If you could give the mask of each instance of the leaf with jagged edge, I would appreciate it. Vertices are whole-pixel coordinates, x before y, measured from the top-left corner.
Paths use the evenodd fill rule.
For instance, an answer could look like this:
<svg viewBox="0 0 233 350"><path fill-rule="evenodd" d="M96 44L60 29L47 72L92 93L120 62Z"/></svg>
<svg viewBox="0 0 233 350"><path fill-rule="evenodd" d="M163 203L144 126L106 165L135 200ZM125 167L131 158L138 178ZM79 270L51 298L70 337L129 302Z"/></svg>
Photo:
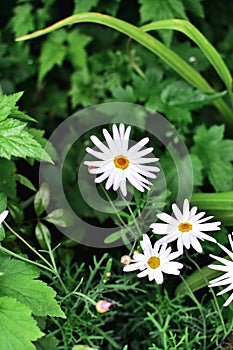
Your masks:
<svg viewBox="0 0 233 350"><path fill-rule="evenodd" d="M21 303L26 305L32 312L36 316L49 316L66 318L66 317L55 299L56 292L44 282L34 279L39 277L39 269L33 265L16 259L12 259L8 256L0 252L0 271L4 273L0 278L0 296L7 296L15 299Z"/></svg>
<svg viewBox="0 0 233 350"><path fill-rule="evenodd" d="M40 338L44 335L37 326L35 319L31 315L31 310L25 305L21 303L14 298L6 296L2 296L4 297L0 297L0 338L1 350L14 350L18 349L31 350L36 350L35 345L31 342Z"/></svg>

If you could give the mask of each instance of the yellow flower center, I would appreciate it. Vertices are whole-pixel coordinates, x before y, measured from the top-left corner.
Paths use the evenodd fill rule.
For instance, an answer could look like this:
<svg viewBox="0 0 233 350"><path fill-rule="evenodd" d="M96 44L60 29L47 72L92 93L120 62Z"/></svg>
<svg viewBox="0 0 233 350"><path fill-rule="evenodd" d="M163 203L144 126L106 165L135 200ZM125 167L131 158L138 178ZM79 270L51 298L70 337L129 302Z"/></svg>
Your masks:
<svg viewBox="0 0 233 350"><path fill-rule="evenodd" d="M152 256L152 258L151 256L147 262L148 265L153 269L155 269L159 267L160 265L160 259L154 256Z"/></svg>
<svg viewBox="0 0 233 350"><path fill-rule="evenodd" d="M192 230L192 225L190 223L186 222L182 222L178 227L179 231L183 232L187 232L191 230Z"/></svg>
<svg viewBox="0 0 233 350"><path fill-rule="evenodd" d="M116 156L114 159L114 163L116 167L121 169L123 170L127 168L129 164L129 162L128 158L122 155L118 155L120 156Z"/></svg>

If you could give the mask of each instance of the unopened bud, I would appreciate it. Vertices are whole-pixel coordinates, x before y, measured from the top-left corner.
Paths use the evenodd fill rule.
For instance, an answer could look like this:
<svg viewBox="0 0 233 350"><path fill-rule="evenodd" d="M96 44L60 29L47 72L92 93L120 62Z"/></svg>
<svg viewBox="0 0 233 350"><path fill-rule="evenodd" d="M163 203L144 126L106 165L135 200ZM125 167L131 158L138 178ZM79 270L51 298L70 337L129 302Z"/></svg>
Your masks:
<svg viewBox="0 0 233 350"><path fill-rule="evenodd" d="M120 262L121 260L121 263L125 265L129 265L131 260L130 256L126 255L124 255L123 257L122 255Z"/></svg>
<svg viewBox="0 0 233 350"><path fill-rule="evenodd" d="M108 311L110 307L114 304L113 302L109 302L105 300L101 300L97 302L96 306L95 306L98 313L104 313Z"/></svg>

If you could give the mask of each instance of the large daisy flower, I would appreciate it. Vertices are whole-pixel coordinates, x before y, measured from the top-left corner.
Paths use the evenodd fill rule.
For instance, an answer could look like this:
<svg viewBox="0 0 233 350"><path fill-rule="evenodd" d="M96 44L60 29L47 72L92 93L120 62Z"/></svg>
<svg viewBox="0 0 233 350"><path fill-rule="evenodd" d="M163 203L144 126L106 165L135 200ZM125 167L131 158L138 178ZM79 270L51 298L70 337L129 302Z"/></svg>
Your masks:
<svg viewBox="0 0 233 350"><path fill-rule="evenodd" d="M216 242L216 239L204 233L203 231L212 231L221 230L218 226L222 223L220 222L205 223L214 216L209 216L204 218L205 212L197 213L197 207L195 206L190 209L189 201L185 198L183 205L183 211L181 211L175 203L172 206L174 217L164 213L157 214L157 217L166 223L154 223L149 226L155 234L160 234L165 236L157 241L157 244L161 245L167 243L177 240L177 249L183 254L183 247L189 249L191 245L196 251L200 253L202 252L202 248L199 240L203 241L206 240L213 242Z"/></svg>
<svg viewBox="0 0 233 350"><path fill-rule="evenodd" d="M227 253L229 257L231 260L226 259L221 257L210 254L211 257L216 260L223 264L224 265L209 265L208 267L212 269L225 272L223 275L215 279L210 281L209 286L210 287L229 285L221 291L217 293L217 295L221 295L225 293L233 290L233 241L231 235L228 235L229 240L231 248L232 251L231 251L219 243L217 243L225 253ZM227 306L232 302L233 298L233 291L230 296L226 301L223 306Z"/></svg>
<svg viewBox="0 0 233 350"><path fill-rule="evenodd" d="M121 191L124 196L127 196L126 181L127 180L137 189L143 193L145 189L149 190L152 183L146 179L149 178L156 178L154 172L158 172L160 171L159 167L146 165L144 164L158 162L158 158L153 157L149 158L145 156L152 152L153 147L142 149L149 141L148 137L144 138L129 149L129 137L131 129L131 125L126 128L126 130L124 124L120 124L119 128L114 124L112 128L113 134L113 138L106 129L103 129L103 134L106 141L106 145L95 136L91 136L91 140L100 151L94 150L88 147L86 151L100 160L94 161L85 161L84 164L88 166L90 173L100 175L94 179L96 183L100 183L107 179L105 186L106 190L113 186L113 190L116 191L120 188Z"/></svg>
<svg viewBox="0 0 233 350"><path fill-rule="evenodd" d="M138 270L142 271L136 275L140 278L143 277L148 276L150 281L155 280L157 284L163 284L163 273L177 275L181 274L179 270L184 266L180 262L171 261L180 256L180 252L175 252L171 253L171 247L167 248L166 244L160 247L155 244L153 249L150 239L147 234L143 234L143 239L140 244L144 253L137 253L133 255L133 259L131 260L131 264L124 266L123 271L128 272Z"/></svg>

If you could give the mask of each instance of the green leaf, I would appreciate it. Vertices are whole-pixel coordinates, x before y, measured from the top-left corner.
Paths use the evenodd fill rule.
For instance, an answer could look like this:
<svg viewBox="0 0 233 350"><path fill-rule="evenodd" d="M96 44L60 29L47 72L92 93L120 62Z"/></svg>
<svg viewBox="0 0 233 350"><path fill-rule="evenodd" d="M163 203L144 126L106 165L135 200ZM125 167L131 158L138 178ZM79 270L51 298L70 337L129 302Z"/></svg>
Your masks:
<svg viewBox="0 0 233 350"><path fill-rule="evenodd" d="M49 162L53 162L52 161L48 154L44 150L41 146L33 137L30 133L26 131L26 123L22 123L21 121L15 119L9 118L0 123L0 157L11 159L12 156L20 157L22 158L31 157L37 160L45 160Z"/></svg>
<svg viewBox="0 0 233 350"><path fill-rule="evenodd" d="M35 230L35 234L38 242L39 243L41 248L46 250L47 248L48 250L48 246L47 242L51 242L51 235L49 230L44 224L39 221L36 226Z"/></svg>
<svg viewBox="0 0 233 350"><path fill-rule="evenodd" d="M161 95L161 99L164 104L168 106L175 107L186 108L184 109L190 110L197 109L205 105L211 104L215 100L225 95L228 92L224 91L219 93L205 93L199 90L194 89L186 83L182 81L175 81L164 89Z"/></svg>
<svg viewBox="0 0 233 350"><path fill-rule="evenodd" d="M72 64L74 68L82 68L86 66L87 58L87 53L85 49L85 47L93 40L90 36L80 33L77 29L72 31L67 35L68 47L68 55Z"/></svg>
<svg viewBox="0 0 233 350"><path fill-rule="evenodd" d="M125 102L129 102L133 103L136 102L136 98L135 97L133 88L131 86L127 85L124 89L122 86L113 87L111 90L112 94L114 98L114 101Z"/></svg>
<svg viewBox="0 0 233 350"><path fill-rule="evenodd" d="M196 1L190 0L184 0L184 4L187 11L188 10L192 12L198 16L202 18L206 17L205 16L204 13L204 9L202 4L202 0L194 0Z"/></svg>
<svg viewBox="0 0 233 350"><path fill-rule="evenodd" d="M175 291L176 295L184 295L188 293L187 285L193 292L207 286L209 281L221 275L223 273L220 271L213 270L209 268L206 266L199 270L196 270L193 274L185 278L185 282L180 283L176 289Z"/></svg>
<svg viewBox="0 0 233 350"><path fill-rule="evenodd" d="M38 217L46 210L49 204L50 198L50 192L49 187L47 183L42 183L36 195L35 194L34 204L34 208L36 213Z"/></svg>
<svg viewBox="0 0 233 350"><path fill-rule="evenodd" d="M122 236L125 236L129 231L129 230L124 228L124 229L119 230L109 235L105 238L104 243L109 244L110 244L122 238Z"/></svg>
<svg viewBox="0 0 233 350"><path fill-rule="evenodd" d="M225 191L229 191L233 190L233 167L232 163L233 157L233 140L223 140L224 130L224 125L214 125L208 129L203 125L198 127L194 136L194 140L195 144L191 149L191 153L197 156L200 160L202 162L203 168L208 177L210 182L214 188L218 192Z"/></svg>
<svg viewBox="0 0 233 350"><path fill-rule="evenodd" d="M0 329L1 327L0 338L1 350L14 350L18 349L31 350L36 350L35 344L31 343L44 335L37 326L35 319L31 315L31 310L26 306L17 301L13 298L5 296L0 298Z"/></svg>
<svg viewBox="0 0 233 350"><path fill-rule="evenodd" d="M36 191L36 190L34 186L29 179L24 176L20 174L15 174L16 181L17 181L24 186L34 191Z"/></svg>
<svg viewBox="0 0 233 350"><path fill-rule="evenodd" d="M12 110L15 110L15 108L14 108L16 103L20 98L23 94L23 92L19 92L11 95L6 95L0 96L0 121L4 120L5 119L11 114Z"/></svg>
<svg viewBox="0 0 233 350"><path fill-rule="evenodd" d="M34 18L32 14L33 8L34 7L30 4L26 3L15 7L14 10L14 16L12 17L11 24L12 22L13 32L14 32L16 36L26 34L35 29L34 22Z"/></svg>
<svg viewBox="0 0 233 350"><path fill-rule="evenodd" d="M0 191L4 193L7 197L14 198L16 197L16 181L15 177L16 167L14 162L4 159L0 159Z"/></svg>
<svg viewBox="0 0 233 350"><path fill-rule="evenodd" d="M37 121L33 118L29 116L23 112L18 110L18 107L15 107L11 110L10 115L11 117L17 119L24 121L37 123Z"/></svg>
<svg viewBox="0 0 233 350"><path fill-rule="evenodd" d="M2 192L2 194L0 191L0 213L2 213L5 209L6 211L7 203L7 198L6 194ZM1 172L1 164L0 166L0 174Z"/></svg>
<svg viewBox="0 0 233 350"><path fill-rule="evenodd" d="M73 13L75 14L76 13L86 12L90 11L93 7L96 7L99 1L100 0L74 0L75 6Z"/></svg>
<svg viewBox="0 0 233 350"><path fill-rule="evenodd" d="M55 338L55 336L47 335L46 336L40 339L36 342L36 349L39 350L57 350L57 347L59 343L58 339Z"/></svg>
<svg viewBox="0 0 233 350"><path fill-rule="evenodd" d="M68 227L72 225L74 221L73 218L73 216L70 211L62 209L57 209L55 210L48 214L49 215L43 218L43 219L48 222L53 223L51 224L57 225L61 227Z"/></svg>
<svg viewBox="0 0 233 350"><path fill-rule="evenodd" d="M67 53L67 47L64 43L66 35L63 35L66 33L62 30L59 31L51 34L47 40L46 40L42 46L42 47L39 59L40 66L39 69L39 75L38 79L40 83L47 73L52 70L55 65L61 66L65 57Z"/></svg>
<svg viewBox="0 0 233 350"><path fill-rule="evenodd" d="M45 283L39 280L35 280L39 275L39 269L35 266L16 259L12 259L7 255L0 253L0 271L4 273L0 278L0 296L8 296L16 299L23 304L24 304L31 310L34 315L41 316L52 316L66 318L63 312L55 299L56 293L54 290Z"/></svg>
<svg viewBox="0 0 233 350"><path fill-rule="evenodd" d="M140 9L141 21L143 23L150 21L158 21L167 19L180 18L185 19L187 18L182 0L163 0L162 5L160 0L138 0L141 5ZM162 38L167 45L169 45L171 41L172 37L172 31L167 31L161 30L159 32Z"/></svg>

